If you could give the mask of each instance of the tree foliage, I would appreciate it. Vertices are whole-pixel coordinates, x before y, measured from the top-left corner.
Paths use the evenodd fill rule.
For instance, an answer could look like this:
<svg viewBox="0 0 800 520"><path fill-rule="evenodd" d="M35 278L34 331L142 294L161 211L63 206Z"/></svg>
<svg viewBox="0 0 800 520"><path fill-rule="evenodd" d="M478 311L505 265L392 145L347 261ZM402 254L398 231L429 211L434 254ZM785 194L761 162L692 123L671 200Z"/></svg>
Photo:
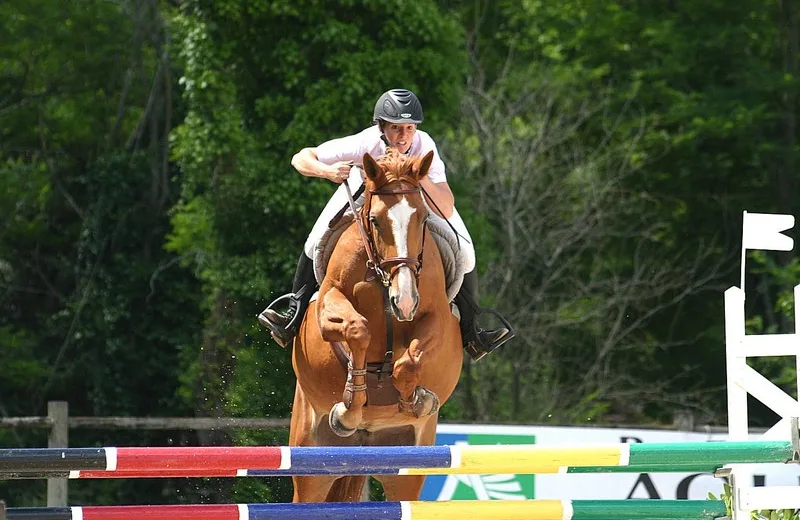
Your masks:
<svg viewBox="0 0 800 520"><path fill-rule="evenodd" d="M525 118L519 107L530 106L535 117L526 118L529 133L539 130L552 139L552 121L573 121L586 105L602 108L568 128L591 171L597 151L617 153L616 162L630 169L623 177L614 165L599 166L600 176L614 179L615 196L602 207L619 239L600 247L602 262L612 268L607 277L594 271L584 284L607 282L618 276L632 283L632 266L653 263L656 272L683 255L688 266L699 265L713 277L700 276L696 292L684 292L695 284L681 282L645 306L660 310L639 331L656 350L636 362L642 366L658 366L661 382L669 382L660 399L695 408L707 420L720 420L724 413L712 403L724 401L723 384L721 291L737 282L741 210L794 213L793 165L797 147L793 124L796 116L797 14L790 2L737 2L588 2L580 0L565 2L496 2L456 3L466 26L474 67L467 83L475 98L469 101L468 117L476 121L470 134L480 137L479 154L502 166L507 155L524 153L526 146L508 146L504 153L485 146L483 135L515 131L501 119ZM748 288L765 294L748 310L785 329L790 325L769 309L788 277L765 280L753 273ZM493 195L500 212L490 223L491 230L510 229L507 206L495 191ZM540 155L523 155L528 174L548 177ZM575 163L573 154L555 147L565 175ZM500 233L501 241L493 246L506 253L518 236ZM566 200L536 205L532 212L547 215ZM534 263L521 273L558 272L548 264ZM633 388L646 373L622 368ZM659 417L663 408L645 410L641 419ZM578 195L581 205L592 201L595 191ZM487 209L486 188L481 188L479 205ZM557 94L541 97L543 83L556 86L545 90ZM611 336L597 328L597 338L604 342ZM633 410L642 403L638 398L626 400ZM545 181L545 187L561 186L561 181ZM569 242L562 238L555 241L563 249ZM685 257L690 251L703 251L703 255ZM614 314L603 312L603 320L613 320ZM594 395L600 405L604 407L602 394ZM568 294L577 298L581 291L572 289ZM534 298L529 305L547 305ZM647 233L630 235L631 228ZM558 352L568 346L551 345ZM559 196L569 201L569 190ZM532 291L543 289L534 281ZM554 366L575 366L561 361ZM498 285L490 282L492 294Z"/></svg>
<svg viewBox="0 0 800 520"><path fill-rule="evenodd" d="M4 188L0 197L0 258L2 291L0 321L0 359L5 369L0 379L0 411L7 416L42 416L50 399L68 400L73 415L186 415L192 411L179 391L181 376L201 333L200 286L191 271L178 267L177 257L162 248L169 226L169 211L179 195L175 168L168 164L168 134L172 126L171 113L180 107L170 95L174 81L166 54L168 38L164 14L156 3L92 2L3 2L0 7L0 181ZM117 436L112 440L97 434L90 440L73 433L72 443L114 445L135 442L163 444L168 441L153 435ZM41 446L46 438L15 432L2 432L3 445ZM130 497L138 483L97 483L95 490L111 489ZM24 490L24 483L14 483L11 488Z"/></svg>
<svg viewBox="0 0 800 520"><path fill-rule="evenodd" d="M444 418L513 422L668 422L672 414L689 407L707 421L724 422L722 290L738 282L741 211L796 213L798 12L791 0L695 1L399 1L95 0L54 2L11 0L0 3L0 288L0 415L41 415L48 399L68 400L74 415L193 415L289 416L294 385L289 353L273 345L254 317L274 297L286 291L303 241L334 185L294 173L289 160L300 149L368 126L379 93L400 86L415 90L425 106L425 129L438 141L459 208L476 240L483 304L501 309L518 329L518 339L476 364L467 363L456 397L443 410ZM747 258L748 325L753 332L792 332L794 318L792 290L799 272L795 255L758 252ZM285 500L288 483L209 482L183 487L172 482L98 483L74 491L85 502L121 496L133 503L160 494L171 500ZM73 444L284 443L286 432L126 434L90 433L73 436ZM4 445L42 445L42 432L0 432ZM770 359L762 368L780 381L795 382L795 368ZM1 495L36 500L41 492L17 483L3 485Z"/></svg>

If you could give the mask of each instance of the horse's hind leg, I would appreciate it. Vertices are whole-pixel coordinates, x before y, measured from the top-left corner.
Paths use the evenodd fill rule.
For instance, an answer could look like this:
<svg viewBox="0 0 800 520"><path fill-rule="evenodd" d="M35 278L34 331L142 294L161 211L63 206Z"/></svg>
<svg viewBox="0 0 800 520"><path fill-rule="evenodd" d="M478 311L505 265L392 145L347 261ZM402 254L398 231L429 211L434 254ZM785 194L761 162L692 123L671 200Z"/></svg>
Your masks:
<svg viewBox="0 0 800 520"><path fill-rule="evenodd" d="M425 475L411 475L407 476L387 475L380 475L376 477L382 484L387 501L415 501L419 499L425 480ZM437 420L436 417L432 417L418 430L417 441L417 445L430 445L434 444L435 440Z"/></svg>
<svg viewBox="0 0 800 520"><path fill-rule="evenodd" d="M337 289L333 287L325 293L319 309L320 330L325 341L343 341L347 343L351 354L352 364L349 368L347 380L342 400L334 406L329 415L329 423L331 428L337 435L345 437L353 434L360 424L366 399L366 357L371 337L366 319L355 310L349 300Z"/></svg>
<svg viewBox="0 0 800 520"><path fill-rule="evenodd" d="M424 484L425 475L413 475L411 476L387 476L379 478L384 490L386 501L418 501Z"/></svg>
<svg viewBox="0 0 800 520"><path fill-rule="evenodd" d="M311 404L308 400L298 380L295 386L295 391L290 422L289 442L290 446L311 446L315 445L315 434L316 428L313 408Z"/></svg>
<svg viewBox="0 0 800 520"><path fill-rule="evenodd" d="M315 419L313 409L300 385L297 381L292 409L289 440L290 446L316 446L315 435L317 425L313 424ZM293 502L324 502L336 478L335 476L292 476L294 492Z"/></svg>
<svg viewBox="0 0 800 520"><path fill-rule="evenodd" d="M297 503L320 502L325 502L327 499L337 478L336 476L292 476L294 491L293 502Z"/></svg>
<svg viewBox="0 0 800 520"><path fill-rule="evenodd" d="M359 502L363 500L367 477L365 476L348 476L340 478L334 482L326 499L327 502Z"/></svg>

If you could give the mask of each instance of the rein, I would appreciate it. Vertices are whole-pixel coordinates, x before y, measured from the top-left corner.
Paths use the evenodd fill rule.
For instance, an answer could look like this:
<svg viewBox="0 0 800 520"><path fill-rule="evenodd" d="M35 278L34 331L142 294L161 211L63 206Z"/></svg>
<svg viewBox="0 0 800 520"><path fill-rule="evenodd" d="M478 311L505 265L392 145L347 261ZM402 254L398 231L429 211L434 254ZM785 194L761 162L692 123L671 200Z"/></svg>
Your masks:
<svg viewBox="0 0 800 520"><path fill-rule="evenodd" d="M371 198L376 195L400 195L418 193L424 191L421 186L392 190L380 189L367 193L365 204L365 217L358 212L348 182L344 181L349 206L352 211L368 257L367 268L373 271L381 282L386 324L386 350L383 363L376 369L379 385L383 381L387 373L391 374L393 357L393 323L394 319L391 308L389 292L389 288L394 277L402 267L408 267L412 270L418 284L421 270L425 243L425 227L423 231L423 238L422 247L417 258L409 257L393 257L382 260L378 255L374 240L374 234L371 222L368 217L371 206ZM365 227L364 217L368 220ZM427 222L423 225L427 227Z"/></svg>

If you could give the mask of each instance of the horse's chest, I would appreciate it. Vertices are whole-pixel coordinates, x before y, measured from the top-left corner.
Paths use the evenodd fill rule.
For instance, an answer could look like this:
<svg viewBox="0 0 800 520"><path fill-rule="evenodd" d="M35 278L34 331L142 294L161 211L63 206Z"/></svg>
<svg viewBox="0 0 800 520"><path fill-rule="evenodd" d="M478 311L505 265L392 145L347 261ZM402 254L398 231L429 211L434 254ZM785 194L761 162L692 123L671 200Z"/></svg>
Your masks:
<svg viewBox="0 0 800 520"><path fill-rule="evenodd" d="M370 323L373 333L373 337L381 333L375 334L376 331L381 331L385 330L386 324L386 308L384 299L383 288L379 283L373 282L360 282L355 285L351 300L355 310L365 318Z"/></svg>

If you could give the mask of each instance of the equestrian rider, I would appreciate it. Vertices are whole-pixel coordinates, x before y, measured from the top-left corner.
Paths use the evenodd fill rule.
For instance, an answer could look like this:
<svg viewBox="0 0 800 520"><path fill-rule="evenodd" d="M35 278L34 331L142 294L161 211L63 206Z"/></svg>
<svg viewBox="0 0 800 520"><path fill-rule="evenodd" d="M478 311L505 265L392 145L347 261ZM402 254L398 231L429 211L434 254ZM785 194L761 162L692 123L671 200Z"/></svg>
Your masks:
<svg viewBox="0 0 800 520"><path fill-rule="evenodd" d="M477 303L477 277L474 246L465 225L454 206L454 198L447 182L444 164L439 155L436 145L428 133L417 129L417 125L423 122L423 110L420 102L413 92L403 89L392 89L380 96L374 108L373 125L356 134L328 141L314 148L305 148L293 156L291 164L301 175L327 179L338 184L347 182L354 193L362 186L362 179L349 174L353 164L361 166L363 155L367 153L376 158L384 154L389 145L410 156L423 156L432 150L434 158L428 174L420 183L433 200L442 217L446 218L463 240L465 274L461 289L454 300L460 312L461 319L460 326L465 349L476 361L515 336L506 326L491 330L477 328L476 317L481 310ZM276 300L258 316L259 322L271 330L273 338L284 347L291 344L317 285L312 259L315 246L327 229L330 222L348 203L345 186L340 185L316 221L297 263L292 292ZM288 308L277 311L279 301L289 299Z"/></svg>

